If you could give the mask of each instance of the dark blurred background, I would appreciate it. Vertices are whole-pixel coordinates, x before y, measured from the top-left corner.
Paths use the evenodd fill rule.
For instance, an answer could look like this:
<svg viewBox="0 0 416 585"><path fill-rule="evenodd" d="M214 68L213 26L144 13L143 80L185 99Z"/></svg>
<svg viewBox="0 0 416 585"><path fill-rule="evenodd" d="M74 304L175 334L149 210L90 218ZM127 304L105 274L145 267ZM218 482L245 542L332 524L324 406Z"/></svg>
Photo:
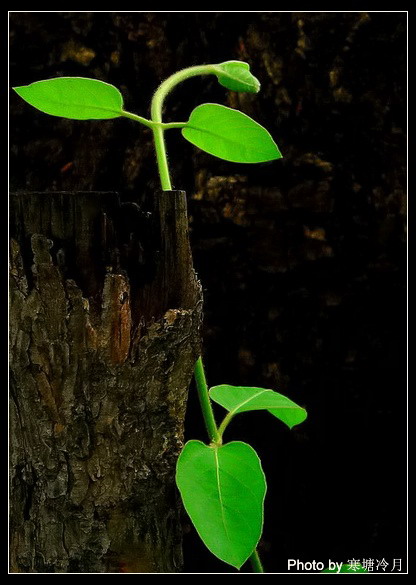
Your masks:
<svg viewBox="0 0 416 585"><path fill-rule="evenodd" d="M163 79L184 66L237 59L247 61L263 86L259 95L230 93L209 76L185 81L166 101L165 121L185 121L194 107L204 102L218 102L241 110L269 129L285 158L259 165L240 165L221 161L192 147L175 129L166 134L174 188L187 191L194 263L203 285L205 301L204 356L209 384L226 383L274 388L308 409L308 421L290 431L266 413L247 413L236 418L224 438L247 440L258 450L268 481L264 534L259 547L267 572L286 572L288 558L313 561L387 560L389 573L395 559L402 559L402 571L406 566L406 328L407 317L406 226L406 45L407 15L403 12L153 12L10 12L10 86L16 86L58 76L88 76L114 84L123 92L126 110L148 117L151 95ZM53 118L36 111L11 92L10 99L10 190L116 190L122 198L144 204L159 186L150 131L128 120L81 122ZM208 554L184 515L185 567L186 572L235 572ZM206 438L194 391L191 387L187 420L187 438Z"/></svg>

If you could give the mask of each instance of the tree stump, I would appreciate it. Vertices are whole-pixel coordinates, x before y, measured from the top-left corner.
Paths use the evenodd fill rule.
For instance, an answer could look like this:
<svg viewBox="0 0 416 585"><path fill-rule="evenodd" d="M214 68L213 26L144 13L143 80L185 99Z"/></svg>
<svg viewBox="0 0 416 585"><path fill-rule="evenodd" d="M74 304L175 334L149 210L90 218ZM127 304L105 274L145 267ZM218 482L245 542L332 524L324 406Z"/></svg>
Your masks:
<svg viewBox="0 0 416 585"><path fill-rule="evenodd" d="M196 359L200 352L201 288L193 270L189 244L185 192L156 192L151 209L143 210L133 203L121 203L116 193L87 192L15 193L10 196L10 359L11 373L10 440L10 572L114 572L180 572L182 567L180 512L181 508L174 482L175 462L182 446L187 393Z"/></svg>

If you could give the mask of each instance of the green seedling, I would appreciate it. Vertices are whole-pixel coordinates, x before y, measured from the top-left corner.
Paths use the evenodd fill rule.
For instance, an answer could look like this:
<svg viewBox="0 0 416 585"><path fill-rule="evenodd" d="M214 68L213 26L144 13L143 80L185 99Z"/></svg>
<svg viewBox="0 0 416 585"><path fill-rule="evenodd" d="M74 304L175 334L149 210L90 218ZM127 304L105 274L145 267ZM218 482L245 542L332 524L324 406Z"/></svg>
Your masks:
<svg viewBox="0 0 416 585"><path fill-rule="evenodd" d="M223 432L237 414L249 411L265 410L291 428L305 420L307 411L274 390L252 387L221 385L208 388L201 356L195 366L195 379L203 416L209 439L207 444L194 440L186 443L177 461L176 481L184 506L201 538L209 550L220 559L238 569L250 558L254 572L264 572L257 550L263 527L263 516L266 482L259 458L251 446L241 441L223 442ZM63 77L36 82L29 85L14 88L21 98L39 110L50 115L79 120L102 120L124 117L142 124L152 130L162 191L172 190L165 143L165 131L178 128L185 139L203 151L227 161L239 163L261 163L280 159L282 155L268 131L254 120L240 111L218 104L208 103L197 106L191 113L187 122L162 122L163 101L177 84L194 76L215 75L220 84L231 91L257 93L260 89L260 82L251 74L249 64L238 61L228 61L220 64L194 66L178 71L163 82L153 95L149 119L126 111L123 107L123 97L116 87L98 80L76 77ZM213 401L228 411L218 427L214 415Z"/></svg>

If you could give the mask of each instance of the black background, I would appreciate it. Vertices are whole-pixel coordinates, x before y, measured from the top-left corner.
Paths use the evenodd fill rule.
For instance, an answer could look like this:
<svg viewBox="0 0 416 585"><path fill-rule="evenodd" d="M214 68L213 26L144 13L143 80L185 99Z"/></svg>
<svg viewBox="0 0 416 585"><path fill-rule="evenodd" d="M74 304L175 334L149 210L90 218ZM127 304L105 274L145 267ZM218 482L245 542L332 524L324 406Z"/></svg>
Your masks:
<svg viewBox="0 0 416 585"><path fill-rule="evenodd" d="M166 137L174 187L187 191L194 262L205 292L204 355L209 385L224 383L274 388L308 409L308 421L290 431L266 413L248 413L235 418L224 438L246 440L258 450L268 480L264 532L259 548L267 572L286 572L288 558L310 561L372 559L387 560L389 573L394 559L402 559L402 570L406 567L406 107L406 12L386 12L129 12L11 12L10 17L10 87L67 74L96 78L116 85L123 92L126 110L148 117L151 95L160 82L180 68L235 59L247 61L263 86L259 95L235 94L219 86L214 78L195 78L184 83L167 99L165 121L185 121L194 107L204 102L216 102L240 109L268 128L285 157L277 162L255 165L238 165L218 160L194 148L172 129ZM144 203L159 186L150 131L128 120L80 122L49 117L33 109L10 92L10 190L117 190L124 199ZM236 572L207 553L184 515L185 567L186 572ZM187 438L206 438L193 387L187 415Z"/></svg>

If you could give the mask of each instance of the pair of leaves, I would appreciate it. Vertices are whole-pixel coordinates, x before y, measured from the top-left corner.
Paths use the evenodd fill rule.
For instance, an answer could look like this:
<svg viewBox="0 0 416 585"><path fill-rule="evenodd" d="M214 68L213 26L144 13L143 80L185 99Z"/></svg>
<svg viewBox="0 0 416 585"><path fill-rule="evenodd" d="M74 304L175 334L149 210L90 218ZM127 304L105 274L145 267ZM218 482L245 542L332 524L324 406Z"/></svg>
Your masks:
<svg viewBox="0 0 416 585"><path fill-rule="evenodd" d="M123 97L119 90L110 84L97 80L79 77L61 77L37 82L26 86L14 87L15 92L31 105L43 112L55 116L81 120L94 119L110 119L119 117L123 115ZM229 61L213 66L213 70L220 84L229 89L241 92L258 92L260 88L260 83L250 72L249 64L239 61Z"/></svg>
<svg viewBox="0 0 416 585"><path fill-rule="evenodd" d="M267 130L242 112L217 104L204 104L194 109L188 121L182 129L183 137L202 150L225 160L243 163L259 163L281 158L281 153ZM37 82L24 86L13 88L20 97L34 107L47 114L76 120L99 119L113 119L124 115L122 95L116 87L101 81L78 77L63 77ZM253 91L256 84L252 81L253 77L246 68L235 62L227 62L217 73L219 81L227 87L240 87L239 91L251 91L242 87L248 86ZM239 77L234 71L241 69Z"/></svg>
<svg viewBox="0 0 416 585"><path fill-rule="evenodd" d="M259 458L253 449L246 443L235 441L222 445L207 445L195 440L187 442L177 462L176 480L184 506L202 540L210 551L220 559L239 569L255 550L262 532L263 522L263 508L266 489L266 482ZM307 415L305 410L286 397L272 390L260 388L219 385L210 389L210 398L228 410L231 417L239 413L255 410L267 410L291 428L305 419Z"/></svg>

